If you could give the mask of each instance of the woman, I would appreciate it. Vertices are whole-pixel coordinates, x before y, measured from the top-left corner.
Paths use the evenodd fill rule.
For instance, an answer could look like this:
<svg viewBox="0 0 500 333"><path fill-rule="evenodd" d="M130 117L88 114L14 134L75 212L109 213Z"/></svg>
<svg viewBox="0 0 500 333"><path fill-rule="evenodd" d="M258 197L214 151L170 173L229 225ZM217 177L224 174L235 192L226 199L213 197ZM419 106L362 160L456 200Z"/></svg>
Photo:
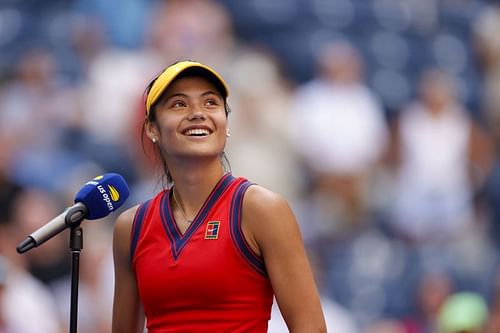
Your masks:
<svg viewBox="0 0 500 333"><path fill-rule="evenodd" d="M112 332L117 333L142 332L145 319L148 332L266 332L274 294L290 332L326 332L325 324L318 295L296 221L286 201L271 191L225 172L222 160L229 131L227 127L227 85L218 73L203 64L189 61L183 61L171 65L150 84L147 90L145 132L160 155L167 180L167 188L152 199L122 213L117 219L114 232L115 290Z"/></svg>

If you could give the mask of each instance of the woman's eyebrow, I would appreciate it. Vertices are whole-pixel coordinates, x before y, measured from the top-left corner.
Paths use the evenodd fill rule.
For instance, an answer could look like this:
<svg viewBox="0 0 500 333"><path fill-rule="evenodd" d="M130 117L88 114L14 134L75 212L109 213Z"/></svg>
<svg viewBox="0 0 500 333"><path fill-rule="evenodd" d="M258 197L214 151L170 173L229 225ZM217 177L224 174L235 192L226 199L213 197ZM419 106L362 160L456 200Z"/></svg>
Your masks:
<svg viewBox="0 0 500 333"><path fill-rule="evenodd" d="M208 90L210 91L207 91L203 93L202 94L201 96L209 95L210 94L220 95L221 94L217 92L212 90Z"/></svg>
<svg viewBox="0 0 500 333"><path fill-rule="evenodd" d="M183 93L174 93L174 94L167 96L165 100L166 101L170 100L172 98L177 97L181 97L188 98L188 95Z"/></svg>
<svg viewBox="0 0 500 333"><path fill-rule="evenodd" d="M177 97L186 98L186 99L190 98L190 96L184 93L180 92L179 93L175 93L166 97L164 101L166 102L173 98ZM199 96L204 97L205 97L209 95L214 95L222 97L217 91L209 90L204 92Z"/></svg>

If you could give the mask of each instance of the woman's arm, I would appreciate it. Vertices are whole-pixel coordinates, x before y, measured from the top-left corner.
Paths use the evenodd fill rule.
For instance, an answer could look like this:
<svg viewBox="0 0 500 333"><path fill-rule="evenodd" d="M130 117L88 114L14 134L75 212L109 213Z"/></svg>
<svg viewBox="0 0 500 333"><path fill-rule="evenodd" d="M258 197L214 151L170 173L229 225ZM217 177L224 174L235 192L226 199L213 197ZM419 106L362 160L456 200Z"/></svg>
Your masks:
<svg viewBox="0 0 500 333"><path fill-rule="evenodd" d="M116 220L114 228L113 247L115 274L115 285L113 311L112 330L113 333L142 333L144 329L144 316L138 294L135 275L131 266L130 249L132 224L137 206L122 213Z"/></svg>
<svg viewBox="0 0 500 333"><path fill-rule="evenodd" d="M312 333L326 332L326 326L316 285L304 247L302 237L296 220L287 202L280 196L260 186L250 186L244 198L242 228L247 240L256 253L263 257L272 285L278 305L290 332L297 333L303 332Z"/></svg>

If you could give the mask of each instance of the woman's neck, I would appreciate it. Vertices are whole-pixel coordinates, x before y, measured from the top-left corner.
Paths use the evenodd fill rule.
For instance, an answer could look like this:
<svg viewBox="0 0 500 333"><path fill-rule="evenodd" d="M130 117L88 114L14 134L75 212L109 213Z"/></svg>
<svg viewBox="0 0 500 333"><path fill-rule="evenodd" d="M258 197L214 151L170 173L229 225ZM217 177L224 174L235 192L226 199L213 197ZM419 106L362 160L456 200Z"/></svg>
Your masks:
<svg viewBox="0 0 500 333"><path fill-rule="evenodd" d="M169 166L173 181L176 194L182 202L186 215L192 217L197 214L198 211L204 203L206 199L217 183L225 173L221 161L217 160L209 163L198 162L190 164L184 164L176 168L175 166Z"/></svg>

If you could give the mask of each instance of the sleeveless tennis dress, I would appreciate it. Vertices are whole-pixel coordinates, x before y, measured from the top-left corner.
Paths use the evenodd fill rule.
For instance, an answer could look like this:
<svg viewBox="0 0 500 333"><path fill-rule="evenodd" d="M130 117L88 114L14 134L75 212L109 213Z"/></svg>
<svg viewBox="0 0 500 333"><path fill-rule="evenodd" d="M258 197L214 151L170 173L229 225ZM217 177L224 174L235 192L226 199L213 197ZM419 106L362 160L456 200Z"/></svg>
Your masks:
<svg viewBox="0 0 500 333"><path fill-rule="evenodd" d="M170 202L171 191L167 190L162 191L150 200L141 204L137 210L132 229L131 256L132 264L136 274L139 293L146 315L148 333L187 332L267 332L267 326L270 316L273 293L264 263L251 249L244 238L241 228L241 217L243 197L246 189L252 184L245 179L226 174L220 180L214 188L194 220L183 235L179 230L172 213Z"/></svg>

